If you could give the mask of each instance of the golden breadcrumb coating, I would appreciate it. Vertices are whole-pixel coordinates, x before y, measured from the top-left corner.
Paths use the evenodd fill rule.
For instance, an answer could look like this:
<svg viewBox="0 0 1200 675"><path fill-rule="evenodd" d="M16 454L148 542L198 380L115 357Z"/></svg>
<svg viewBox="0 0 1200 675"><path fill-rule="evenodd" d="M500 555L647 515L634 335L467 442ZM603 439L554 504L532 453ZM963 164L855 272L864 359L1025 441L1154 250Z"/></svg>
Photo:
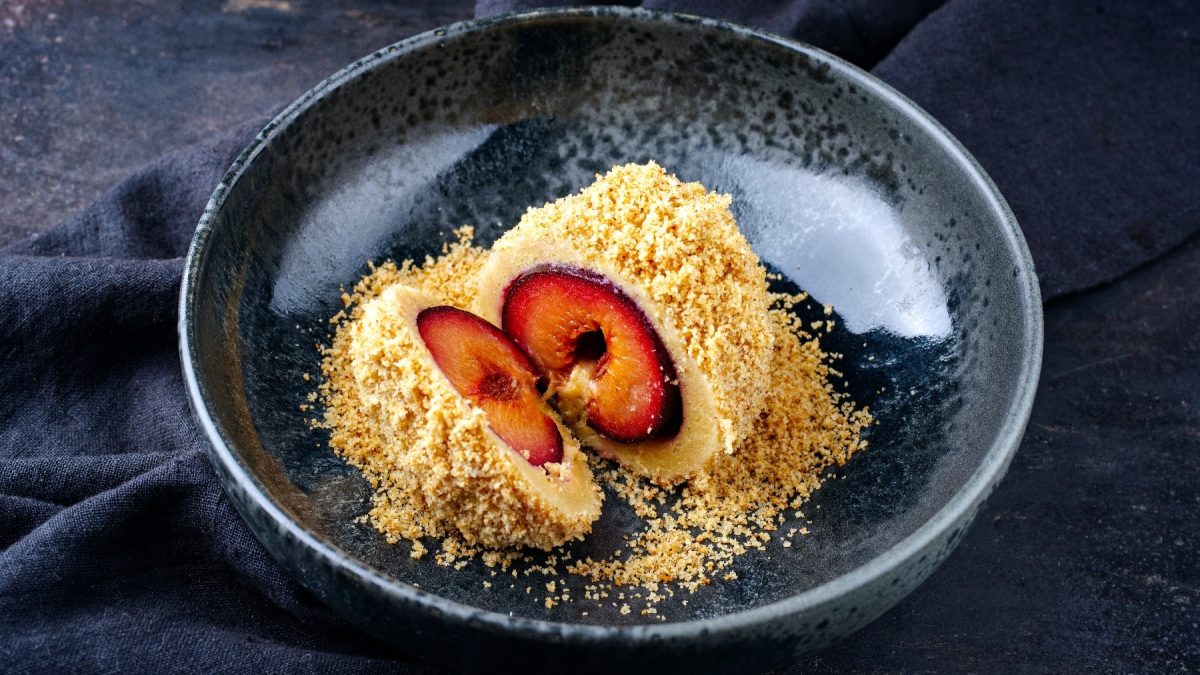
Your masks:
<svg viewBox="0 0 1200 675"><path fill-rule="evenodd" d="M775 335L769 327L766 274L729 211L730 196L708 193L700 183L683 183L655 163L617 166L580 192L526 212L518 224L496 242L481 273L477 313L496 323L502 307L504 288L524 271L545 262L577 265L604 274L631 296L658 330L676 365L684 402L683 427L676 438L625 445L612 442L577 424L574 429L584 443L667 485L694 474L717 449L729 453L752 429L768 390L768 369Z"/></svg>
<svg viewBox="0 0 1200 675"><path fill-rule="evenodd" d="M363 286L348 321L341 321L325 360L326 426L331 430L331 444L345 459L364 472L376 490L370 521L392 540L456 534L468 543L490 547L525 546L547 549L587 534L599 513L600 495L577 441L559 424L564 440L564 461L541 468L530 465L490 430L485 412L458 393L437 366L416 329L416 315L421 309L446 302L396 282L379 287L368 281ZM412 273L412 282L436 282L436 273ZM469 256L455 261L469 266ZM455 269L454 261L440 269Z"/></svg>

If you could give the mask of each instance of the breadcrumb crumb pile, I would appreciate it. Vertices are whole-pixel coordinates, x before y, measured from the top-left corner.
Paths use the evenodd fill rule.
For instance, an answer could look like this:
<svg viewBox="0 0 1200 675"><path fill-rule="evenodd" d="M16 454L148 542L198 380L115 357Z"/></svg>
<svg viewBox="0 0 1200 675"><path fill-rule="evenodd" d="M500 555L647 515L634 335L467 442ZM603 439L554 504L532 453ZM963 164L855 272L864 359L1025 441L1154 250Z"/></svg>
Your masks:
<svg viewBox="0 0 1200 675"><path fill-rule="evenodd" d="M730 582L737 575L727 570L735 558L751 550L762 549L783 522L787 511L797 509L821 485L821 474L828 466L843 466L853 453L868 446L861 433L873 422L869 413L837 393L829 382L831 357L821 350L819 338L805 331L788 309L805 296L772 295L771 323L776 339L769 372L772 384L762 413L756 418L752 432L739 444L734 453L715 456L707 471L692 478L678 493L635 478L611 464L596 469L598 478L628 502L647 526L627 543L625 555L610 559L577 561L567 568L572 573L621 586L645 586L653 590L655 583L674 583L693 591L717 578Z"/></svg>
<svg viewBox="0 0 1200 675"><path fill-rule="evenodd" d="M539 586L525 584L525 594L548 609L562 602L609 602L623 614L639 611L642 616L663 620L653 605L680 590L693 591L712 582L734 583L738 576L730 567L739 556L765 547L773 537L783 539L785 548L800 528L778 532L820 485L823 470L842 464L867 445L862 434L872 422L870 414L836 391L829 381L838 374L831 365L836 356L821 349L821 333L833 329L832 319L805 327L791 310L807 296L764 293L765 298L728 298L702 303L691 314L672 317L687 336L701 346L691 354L700 363L707 357L704 339L769 346L768 367L750 368L735 362L709 364L736 389L760 389L764 392L757 416L729 415L729 419L746 419L751 428L733 431L733 453L716 453L706 469L681 486L666 488L602 458L589 456L593 472L609 493L629 503L644 526L607 559L572 559L568 551L537 563L522 550L487 548L428 522L428 506L419 492L397 482L377 456L386 441L374 411L348 392L354 389L346 353L337 349L338 335L356 323L365 304L396 284L412 286L450 305L470 310L476 300L478 276L490 252L472 244L473 228L455 230L457 241L444 246L439 257L377 265L341 298L346 308L331 319L335 347L324 348L319 397L326 412L312 423L330 430L333 450L362 471L377 492L373 508L364 518L391 541L409 540L414 559L434 550L435 563L459 568L474 557L511 580L534 573L575 575L582 586L571 589L564 579ZM749 337L723 327L720 335L703 337L706 328L726 323L703 315L732 307L769 307L756 335ZM680 286L663 292L687 293L687 277L702 277L704 286L719 285L720 279L707 279L702 252L697 252L696 266L681 271ZM753 372L767 378L766 387L751 387L738 381ZM652 248L645 259L621 264L654 266ZM690 236L685 225L673 234L686 240ZM629 608L634 600L645 606L639 610ZM593 242L603 246L603 232Z"/></svg>

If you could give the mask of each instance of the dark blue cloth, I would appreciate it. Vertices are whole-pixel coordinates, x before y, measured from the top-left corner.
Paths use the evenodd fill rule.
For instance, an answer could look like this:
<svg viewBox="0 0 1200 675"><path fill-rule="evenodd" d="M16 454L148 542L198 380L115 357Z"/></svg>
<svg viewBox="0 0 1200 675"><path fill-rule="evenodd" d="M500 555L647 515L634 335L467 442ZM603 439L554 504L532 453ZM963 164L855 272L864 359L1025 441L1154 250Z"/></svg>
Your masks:
<svg viewBox="0 0 1200 675"><path fill-rule="evenodd" d="M353 671L414 666L399 655L356 631L295 584L258 544L228 503L205 457L187 410L176 349L175 310L183 256L198 216L217 179L260 124L255 123L162 159L122 182L83 212L47 233L0 251L0 672L222 670ZM869 68L931 112L974 153L1007 196L1026 233L1048 298L1108 281L1164 252L1200 227L1200 47L1200 12L1192 2L1057 2L962 0L897 3L887 0L795 0L757 3L651 2L651 6L731 18L806 40ZM486 15L524 3L483 1L478 12Z"/></svg>

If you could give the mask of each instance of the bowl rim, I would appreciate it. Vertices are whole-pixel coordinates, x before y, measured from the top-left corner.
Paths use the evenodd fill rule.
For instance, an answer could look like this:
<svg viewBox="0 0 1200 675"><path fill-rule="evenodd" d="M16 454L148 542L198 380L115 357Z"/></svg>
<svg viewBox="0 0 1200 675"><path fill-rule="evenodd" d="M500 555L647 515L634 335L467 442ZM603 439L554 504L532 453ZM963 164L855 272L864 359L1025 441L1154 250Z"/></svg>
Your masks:
<svg viewBox="0 0 1200 675"><path fill-rule="evenodd" d="M335 569L339 569L403 605L437 613L451 623L519 637L579 643L674 641L702 637L709 639L783 619L820 606L880 580L903 567L963 519L987 497L1004 474L1021 441L1031 411L1040 372L1043 344L1043 321L1040 291L1030 252L1011 209L977 161L942 125L902 94L869 73L828 52L792 39L724 20L686 14L624 7L586 7L537 9L457 22L404 39L359 59L330 76L287 106L258 133L225 173L203 211L186 258L178 306L179 347L185 383L194 418L211 446L210 459L221 464L228 476L261 511L294 540ZM827 65L841 78L863 88L923 129L984 194L993 217L1001 223L1002 233L1016 261L1025 322L1020 369L1016 389L989 449L971 476L932 517L899 542L862 565L817 586L767 604L717 616L654 624L584 624L513 616L460 603L391 578L356 559L291 518L285 509L271 498L264 485L239 458L229 437L209 412L206 393L197 378L198 355L193 333L196 286L210 244L213 220L245 170L272 140L313 104L359 76L410 52L432 47L446 39L515 24L567 18L600 18L698 27L801 54Z"/></svg>

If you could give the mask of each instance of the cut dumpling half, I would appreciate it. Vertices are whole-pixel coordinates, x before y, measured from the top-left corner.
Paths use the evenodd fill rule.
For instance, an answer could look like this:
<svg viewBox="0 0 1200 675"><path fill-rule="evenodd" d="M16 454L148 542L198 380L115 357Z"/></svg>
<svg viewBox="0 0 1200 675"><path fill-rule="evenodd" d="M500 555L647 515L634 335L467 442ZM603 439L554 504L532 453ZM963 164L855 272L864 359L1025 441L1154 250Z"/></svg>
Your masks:
<svg viewBox="0 0 1200 675"><path fill-rule="evenodd" d="M682 183L654 163L616 167L580 193L528 211L517 226L497 241L481 274L476 311L509 334L548 381L550 399L584 444L661 484L672 484L695 474L718 451L732 452L762 410L773 338L769 323L765 272L731 216L728 196L707 193L699 183Z"/></svg>
<svg viewBox="0 0 1200 675"><path fill-rule="evenodd" d="M588 533L600 510L601 496L579 445L546 404L538 388L539 376L523 351L495 326L464 310L444 305L415 289L395 285L364 304L359 320L349 326L351 363L361 402L375 411L385 441L378 461L405 498L419 501L419 512L429 534L458 533L469 543L491 547L526 546L548 549Z"/></svg>

